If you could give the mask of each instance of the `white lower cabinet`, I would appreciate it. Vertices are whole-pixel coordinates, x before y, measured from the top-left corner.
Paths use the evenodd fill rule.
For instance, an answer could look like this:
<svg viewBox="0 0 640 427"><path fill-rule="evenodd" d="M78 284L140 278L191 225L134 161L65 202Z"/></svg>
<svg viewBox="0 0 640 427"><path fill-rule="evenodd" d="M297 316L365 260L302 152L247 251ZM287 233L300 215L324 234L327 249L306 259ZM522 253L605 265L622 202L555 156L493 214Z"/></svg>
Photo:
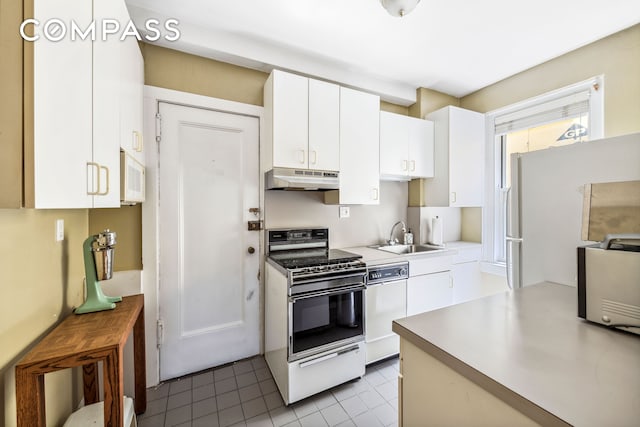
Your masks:
<svg viewBox="0 0 640 427"><path fill-rule="evenodd" d="M481 243L459 242L448 244L459 252L453 258L451 271L453 284L453 304L465 302L485 296L482 289L482 276L480 268L481 250Z"/></svg>
<svg viewBox="0 0 640 427"><path fill-rule="evenodd" d="M450 271L441 272L410 277L408 281L407 294L407 315L409 316L433 310L451 305L453 302L453 286L451 278Z"/></svg>

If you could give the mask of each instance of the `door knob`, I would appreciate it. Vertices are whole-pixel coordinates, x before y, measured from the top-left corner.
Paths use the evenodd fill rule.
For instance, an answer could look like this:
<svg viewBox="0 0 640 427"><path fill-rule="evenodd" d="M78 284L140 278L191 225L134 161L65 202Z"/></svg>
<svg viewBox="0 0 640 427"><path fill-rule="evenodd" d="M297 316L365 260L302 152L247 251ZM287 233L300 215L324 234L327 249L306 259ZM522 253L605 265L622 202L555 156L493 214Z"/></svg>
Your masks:
<svg viewBox="0 0 640 427"><path fill-rule="evenodd" d="M254 247L249 247L248 250L247 250L249 254L253 254L255 251Z"/></svg>

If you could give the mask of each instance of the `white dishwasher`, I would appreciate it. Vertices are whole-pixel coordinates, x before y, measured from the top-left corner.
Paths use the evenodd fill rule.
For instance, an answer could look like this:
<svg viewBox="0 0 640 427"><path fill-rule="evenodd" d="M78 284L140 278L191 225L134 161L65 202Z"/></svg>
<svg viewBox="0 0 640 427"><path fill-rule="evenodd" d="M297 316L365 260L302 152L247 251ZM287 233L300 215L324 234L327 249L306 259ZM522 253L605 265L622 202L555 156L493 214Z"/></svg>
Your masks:
<svg viewBox="0 0 640 427"><path fill-rule="evenodd" d="M407 299L407 279L409 275L409 266L408 262L393 263L367 267L367 278L365 318L365 332L366 360L367 364L395 355L399 353L399 336L392 331L392 320L406 317Z"/></svg>

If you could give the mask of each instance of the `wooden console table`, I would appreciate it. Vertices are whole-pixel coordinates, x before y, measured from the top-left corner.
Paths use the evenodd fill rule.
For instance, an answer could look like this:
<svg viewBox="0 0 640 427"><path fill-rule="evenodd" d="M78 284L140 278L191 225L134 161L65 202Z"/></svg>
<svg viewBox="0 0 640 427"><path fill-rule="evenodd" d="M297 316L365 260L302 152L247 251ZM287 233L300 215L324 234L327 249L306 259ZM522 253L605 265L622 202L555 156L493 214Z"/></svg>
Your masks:
<svg viewBox="0 0 640 427"><path fill-rule="evenodd" d="M85 405L98 402L98 388L97 365L98 361L103 361L104 397L104 427L123 427L123 356L124 346L129 335L133 329L135 385L135 413L140 414L146 410L146 377L145 354L144 305L143 294L126 297L111 310L79 315L72 314L66 318L31 350L16 366L16 388L17 422L18 427L45 427L45 407L44 374L62 369L83 366L83 376Z"/></svg>

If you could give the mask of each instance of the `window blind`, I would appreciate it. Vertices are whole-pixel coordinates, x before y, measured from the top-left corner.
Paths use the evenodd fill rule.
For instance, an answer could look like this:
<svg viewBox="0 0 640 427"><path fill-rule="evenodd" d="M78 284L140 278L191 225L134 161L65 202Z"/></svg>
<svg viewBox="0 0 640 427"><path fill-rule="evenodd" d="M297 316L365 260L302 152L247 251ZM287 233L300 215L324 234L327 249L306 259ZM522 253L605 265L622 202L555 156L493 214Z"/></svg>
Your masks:
<svg viewBox="0 0 640 427"><path fill-rule="evenodd" d="M495 134L498 135L509 133L515 131L545 124L560 120L579 116L589 112L589 91L583 91L517 111L499 116L495 117Z"/></svg>

